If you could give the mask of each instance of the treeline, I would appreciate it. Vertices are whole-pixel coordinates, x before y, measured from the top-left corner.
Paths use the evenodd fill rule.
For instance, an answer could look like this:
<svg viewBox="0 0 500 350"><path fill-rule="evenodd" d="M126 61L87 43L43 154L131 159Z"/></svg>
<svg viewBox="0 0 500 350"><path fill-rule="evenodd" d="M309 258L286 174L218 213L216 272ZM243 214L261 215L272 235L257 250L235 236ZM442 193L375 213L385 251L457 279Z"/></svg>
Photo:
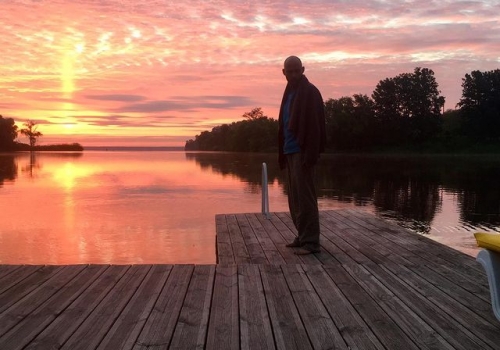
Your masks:
<svg viewBox="0 0 500 350"><path fill-rule="evenodd" d="M19 130L13 118L5 118L0 114L0 152L25 151L83 151L83 147L79 143L65 144L37 145L37 139L44 135L37 129L38 124L33 121L28 121L24 123L24 128ZM18 132L28 138L29 144L17 142Z"/></svg>
<svg viewBox="0 0 500 350"><path fill-rule="evenodd" d="M78 143L64 144L37 145L33 146L21 143L17 143L16 151L68 151L79 152L84 150L83 146Z"/></svg>
<svg viewBox="0 0 500 350"><path fill-rule="evenodd" d="M269 152L277 150L277 146L276 139L278 131L278 121L265 116L261 108L255 108L251 111L243 115L244 120L214 127L211 131L205 131L196 136L195 140L188 140L185 146L185 150L233 151L234 152Z"/></svg>
<svg viewBox="0 0 500 350"><path fill-rule="evenodd" d="M380 150L445 152L474 151L500 151L500 69L485 72L475 71L465 75L462 82L462 96L456 109L445 110L445 98L441 94L432 69L416 67L412 73L405 73L380 81L371 96L356 94L351 97L331 98L324 102L327 134L327 148L331 151L380 151ZM264 115L259 107L244 115L245 120L215 127L210 131L205 131L185 143L185 150L228 151L275 151L277 147L277 139L278 121Z"/></svg>

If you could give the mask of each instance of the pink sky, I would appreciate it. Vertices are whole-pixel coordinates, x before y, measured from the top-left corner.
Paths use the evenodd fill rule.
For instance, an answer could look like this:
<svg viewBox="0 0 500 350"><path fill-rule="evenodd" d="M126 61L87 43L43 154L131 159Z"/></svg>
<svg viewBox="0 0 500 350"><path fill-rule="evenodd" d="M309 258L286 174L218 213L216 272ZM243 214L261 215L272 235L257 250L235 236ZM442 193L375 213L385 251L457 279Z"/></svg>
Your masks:
<svg viewBox="0 0 500 350"><path fill-rule="evenodd" d="M28 119L37 121L42 134L41 143L80 142L83 146L120 145L149 146L182 146L197 134L220 124L241 120L243 113L260 106L268 117L276 118L285 80L281 72L283 59L292 54L301 56L308 78L321 90L324 100L361 93L371 95L379 81L421 67L432 69L446 102L445 109L454 108L462 93L462 78L473 70L485 71L500 68L500 1L375 1L307 0L244 1L76 0L0 0L0 114L15 119L19 126Z"/></svg>

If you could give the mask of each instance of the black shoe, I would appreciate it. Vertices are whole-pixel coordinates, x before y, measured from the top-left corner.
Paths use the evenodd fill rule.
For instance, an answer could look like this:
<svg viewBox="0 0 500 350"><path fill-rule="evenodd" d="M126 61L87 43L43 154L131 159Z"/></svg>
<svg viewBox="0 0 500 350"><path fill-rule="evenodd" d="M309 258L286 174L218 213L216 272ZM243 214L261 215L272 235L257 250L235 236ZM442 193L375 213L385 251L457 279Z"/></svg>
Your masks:
<svg viewBox="0 0 500 350"><path fill-rule="evenodd" d="M294 254L299 255L306 255L319 253L322 251L318 248L320 247L315 247L311 245L307 244L305 245L304 245L299 249L294 252Z"/></svg>
<svg viewBox="0 0 500 350"><path fill-rule="evenodd" d="M294 239L294 241L290 243L286 244L286 247L290 247L293 248L297 247L301 247L303 245L296 239Z"/></svg>

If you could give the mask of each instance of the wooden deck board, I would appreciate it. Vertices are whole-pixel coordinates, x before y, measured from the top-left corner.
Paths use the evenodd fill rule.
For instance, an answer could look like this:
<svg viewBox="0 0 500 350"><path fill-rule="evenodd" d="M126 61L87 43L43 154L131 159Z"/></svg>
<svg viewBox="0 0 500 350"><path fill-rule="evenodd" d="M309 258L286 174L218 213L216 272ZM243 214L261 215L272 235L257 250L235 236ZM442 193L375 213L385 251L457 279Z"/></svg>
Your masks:
<svg viewBox="0 0 500 350"><path fill-rule="evenodd" d="M339 211L334 213L341 215L347 220L350 218L357 218L361 225L369 229L367 232L373 232L387 238L389 242L393 242L402 248L414 252L418 252L418 263L421 263L422 259L441 265L456 267L459 266L463 270L473 274L477 272L482 272L482 268L472 257L465 254L457 254L457 251L432 240L424 236L412 233L398 226L376 218L375 216L362 213L358 211ZM484 279L479 280L482 284L487 285L487 279L483 273Z"/></svg>
<svg viewBox="0 0 500 350"><path fill-rule="evenodd" d="M115 349L132 348L155 304L172 269L172 265L154 265L150 270L135 294L130 300L125 309L101 342L98 348L102 350L111 349Z"/></svg>
<svg viewBox="0 0 500 350"><path fill-rule="evenodd" d="M304 270L312 285L325 306L332 320L338 329L341 335L349 347L353 349L364 349L368 350L375 349L386 349L378 339L369 326L342 292L339 287L328 278L328 274L319 265L306 265Z"/></svg>
<svg viewBox="0 0 500 350"><path fill-rule="evenodd" d="M387 286L418 314L424 318L453 345L454 349L468 349L477 348L479 343L481 348L485 348L485 342L491 344L500 342L500 333L496 332L497 327L491 325L485 318L489 318L488 310L484 310L486 303L480 301L479 309L474 308L470 309L464 304L478 298L470 294L459 294L460 288L455 285L456 294L451 293L448 295L419 276L408 274L400 275L396 278L389 269L385 266L369 266L370 272L385 280ZM481 328L488 336L486 342L470 332L468 328ZM461 337L459 343L456 342L458 333L465 333L468 337ZM403 271L407 267L400 267ZM441 327L445 324L449 327Z"/></svg>
<svg viewBox="0 0 500 350"><path fill-rule="evenodd" d="M148 316L145 324L138 338L134 343L133 349L162 349L167 348L170 344L185 297L194 267L189 265L178 265L173 267L157 300L151 312Z"/></svg>
<svg viewBox="0 0 500 350"><path fill-rule="evenodd" d="M141 265L135 265L126 270L122 277L113 287L85 320L65 343L63 349L81 350L79 349L97 348L100 343L121 313L151 268L151 266Z"/></svg>
<svg viewBox="0 0 500 350"><path fill-rule="evenodd" d="M219 260L226 261L234 261L234 257L231 240L227 223L225 215L220 214L215 216L216 224L216 230L217 234L216 239L216 262L219 263Z"/></svg>
<svg viewBox="0 0 500 350"><path fill-rule="evenodd" d="M315 291L311 283L300 265L283 265L281 268L296 306L300 314L311 342L314 349L330 349L333 342L339 350L348 348L321 300Z"/></svg>
<svg viewBox="0 0 500 350"><path fill-rule="evenodd" d="M295 229L288 213L272 213L270 220L257 213L217 215L215 219L217 234L217 265L162 265L0 266L0 349L172 349L497 349L500 342L500 324L493 315L485 273L475 259L367 213L351 210L320 212L322 254L297 256L284 245L294 239Z"/></svg>
<svg viewBox="0 0 500 350"><path fill-rule="evenodd" d="M12 273L17 270L22 268L22 266L20 265L0 265L0 279L6 281L6 276ZM5 286L2 286L2 288L5 288ZM1 292L1 288L0 290Z"/></svg>
<svg viewBox="0 0 500 350"><path fill-rule="evenodd" d="M172 342L169 347L171 349L196 349L203 348L206 340L207 327L210 313L210 303L212 295L215 272L215 266L200 265L195 267L187 291L176 326Z"/></svg>
<svg viewBox="0 0 500 350"><path fill-rule="evenodd" d="M20 272L18 279L14 273L14 276L7 276L10 277L3 286L3 290L0 295L0 313L12 306L19 298L27 295L44 283L45 281L61 272L64 267L52 266L41 266L36 267L27 267Z"/></svg>
<svg viewBox="0 0 500 350"><path fill-rule="evenodd" d="M232 349L239 346L238 307L238 277L236 265L224 266L220 264L217 268L217 274L215 280L214 289L219 292L214 293L212 305L212 312L210 312L210 325L208 330L207 349Z"/></svg>
<svg viewBox="0 0 500 350"><path fill-rule="evenodd" d="M52 278L50 283L46 282L38 288L34 290L9 308L3 314L2 321L0 324L0 334L4 334L11 328L19 323L19 319L23 319L32 313L54 294L61 289L76 275L83 270L84 266L75 268L66 267L61 269L60 273L56 275ZM66 273L61 273L67 270Z"/></svg>
<svg viewBox="0 0 500 350"><path fill-rule="evenodd" d="M289 288L280 266L274 265L262 265L260 268L267 303L277 349L312 349L306 330L305 326L302 322Z"/></svg>
<svg viewBox="0 0 500 350"><path fill-rule="evenodd" d="M275 349L275 345L263 286L258 265L239 265L238 270L239 314L240 326L240 343L242 349Z"/></svg>
<svg viewBox="0 0 500 350"><path fill-rule="evenodd" d="M325 265L323 268L332 281L338 288L346 299L354 308L359 317L364 320L382 344L389 349L419 349L409 338L398 325L397 321L387 315L379 304L377 299L372 299L362 286L343 268L336 267Z"/></svg>
<svg viewBox="0 0 500 350"><path fill-rule="evenodd" d="M112 289L130 267L128 266L110 266L101 274L86 288L77 290L81 293L76 297L70 305L63 309L63 311L32 340L27 347L28 349L61 348L71 336L101 302ZM59 301L54 301L53 306L58 306ZM0 349L2 343L3 337L0 337ZM11 337L15 339L15 333Z"/></svg>

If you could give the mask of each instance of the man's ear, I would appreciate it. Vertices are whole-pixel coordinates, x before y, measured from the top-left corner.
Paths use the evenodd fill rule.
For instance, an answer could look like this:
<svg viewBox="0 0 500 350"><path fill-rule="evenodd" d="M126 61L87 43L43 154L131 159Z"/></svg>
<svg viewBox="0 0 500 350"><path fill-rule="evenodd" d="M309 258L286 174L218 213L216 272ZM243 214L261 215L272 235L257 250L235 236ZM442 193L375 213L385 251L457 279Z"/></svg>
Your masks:
<svg viewBox="0 0 500 350"><path fill-rule="evenodd" d="M285 73L285 69L283 67L282 71L283 75L287 75Z"/></svg>
<svg viewBox="0 0 500 350"><path fill-rule="evenodd" d="M302 75L305 71L305 67L302 67Z"/></svg>

